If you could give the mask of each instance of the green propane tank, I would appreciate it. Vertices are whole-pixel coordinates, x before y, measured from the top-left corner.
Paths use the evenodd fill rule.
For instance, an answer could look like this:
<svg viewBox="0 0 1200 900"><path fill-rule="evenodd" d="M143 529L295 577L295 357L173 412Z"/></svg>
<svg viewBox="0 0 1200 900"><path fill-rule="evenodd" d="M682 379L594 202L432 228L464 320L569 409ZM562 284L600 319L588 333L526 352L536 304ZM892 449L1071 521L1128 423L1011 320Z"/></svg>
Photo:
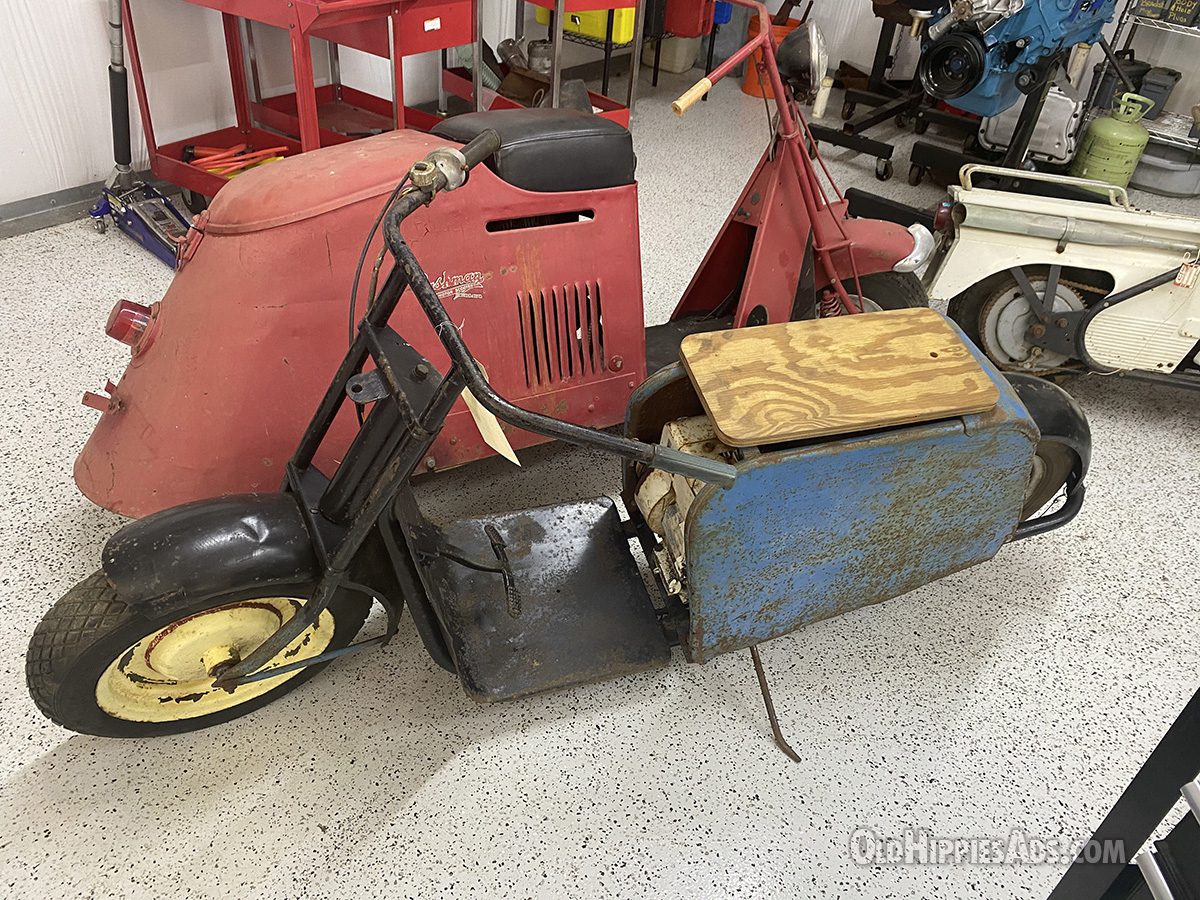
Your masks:
<svg viewBox="0 0 1200 900"><path fill-rule="evenodd" d="M1134 93L1125 93L1117 102L1110 114L1096 119L1091 124L1070 167L1070 175L1101 181L1126 188L1149 141L1149 133L1140 121L1154 105L1154 100Z"/></svg>

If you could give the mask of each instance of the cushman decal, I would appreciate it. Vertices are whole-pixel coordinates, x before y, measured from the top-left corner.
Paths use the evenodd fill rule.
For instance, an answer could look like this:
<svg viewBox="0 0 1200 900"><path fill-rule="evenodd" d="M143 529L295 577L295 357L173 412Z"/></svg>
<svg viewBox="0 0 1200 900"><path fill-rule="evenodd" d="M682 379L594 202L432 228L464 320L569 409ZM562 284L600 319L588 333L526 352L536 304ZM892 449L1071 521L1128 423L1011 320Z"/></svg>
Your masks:
<svg viewBox="0 0 1200 900"><path fill-rule="evenodd" d="M483 295L482 291L486 281L490 279L492 272L484 273L478 271L451 275L444 272L431 282L440 300L482 299Z"/></svg>

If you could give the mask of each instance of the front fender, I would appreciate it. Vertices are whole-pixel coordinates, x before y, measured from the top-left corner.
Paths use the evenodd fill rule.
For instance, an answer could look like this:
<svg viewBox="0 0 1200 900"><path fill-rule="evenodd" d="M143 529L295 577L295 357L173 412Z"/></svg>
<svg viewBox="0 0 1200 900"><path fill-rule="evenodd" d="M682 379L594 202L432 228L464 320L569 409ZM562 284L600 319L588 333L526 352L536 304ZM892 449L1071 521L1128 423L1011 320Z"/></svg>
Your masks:
<svg viewBox="0 0 1200 900"><path fill-rule="evenodd" d="M845 218L839 222L853 248L853 257L845 251L833 251L833 261L840 279L846 281L856 277L894 271L894 267L913 252L915 244L913 236L907 228L893 222L875 219L863 219ZM844 214L845 202L830 205L829 210ZM818 277L818 287L824 287L829 284L828 280Z"/></svg>
<svg viewBox="0 0 1200 900"><path fill-rule="evenodd" d="M204 596L269 584L297 584L317 579L320 569L314 548L296 498L288 493L236 495L194 502L164 510L127 525L110 538L101 554L104 573L125 601L152 605L158 598L184 593Z"/></svg>

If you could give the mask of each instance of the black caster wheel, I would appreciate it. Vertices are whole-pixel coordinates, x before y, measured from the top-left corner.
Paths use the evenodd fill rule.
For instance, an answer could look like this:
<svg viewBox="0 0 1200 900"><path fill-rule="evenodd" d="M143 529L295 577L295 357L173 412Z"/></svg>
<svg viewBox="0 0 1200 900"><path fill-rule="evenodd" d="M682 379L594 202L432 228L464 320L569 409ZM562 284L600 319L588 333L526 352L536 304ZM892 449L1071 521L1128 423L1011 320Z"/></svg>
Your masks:
<svg viewBox="0 0 1200 900"><path fill-rule="evenodd" d="M889 159L878 159L876 163L875 172L876 178L881 181L888 181L894 176L894 163Z"/></svg>
<svg viewBox="0 0 1200 900"><path fill-rule="evenodd" d="M843 104L841 113L843 119L848 121L854 117L856 109L856 104L848 101Z"/></svg>
<svg viewBox="0 0 1200 900"><path fill-rule="evenodd" d="M182 197L185 207L194 215L199 215L207 209L210 201L208 197L184 188L182 193Z"/></svg>
<svg viewBox="0 0 1200 900"><path fill-rule="evenodd" d="M92 219L94 229L100 234L105 234L108 227L107 218L101 217Z"/></svg>
<svg viewBox="0 0 1200 900"><path fill-rule="evenodd" d="M909 120L907 114L901 113L896 115L894 121L897 127L905 130L909 125Z"/></svg>
<svg viewBox="0 0 1200 900"><path fill-rule="evenodd" d="M926 173L924 167L916 165L911 165L908 175L908 183L912 186L919 186L922 182Z"/></svg>
<svg viewBox="0 0 1200 900"><path fill-rule="evenodd" d="M812 140L809 144L808 149L808 154L810 159L816 159L819 152L819 145L816 140Z"/></svg>
<svg viewBox="0 0 1200 900"><path fill-rule="evenodd" d="M965 138L963 144L963 152L968 155L977 153L981 148L976 134L972 133Z"/></svg>
<svg viewBox="0 0 1200 900"><path fill-rule="evenodd" d="M923 135L928 131L929 125L929 121L923 117L918 116L915 120L913 127L913 130L916 135Z"/></svg>

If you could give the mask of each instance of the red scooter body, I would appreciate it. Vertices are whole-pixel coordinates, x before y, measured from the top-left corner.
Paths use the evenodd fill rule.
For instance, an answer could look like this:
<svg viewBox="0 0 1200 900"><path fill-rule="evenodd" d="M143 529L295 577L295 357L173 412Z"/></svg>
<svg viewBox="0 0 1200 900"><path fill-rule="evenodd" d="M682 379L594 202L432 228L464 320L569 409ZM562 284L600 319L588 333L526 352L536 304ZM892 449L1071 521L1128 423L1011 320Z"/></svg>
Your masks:
<svg viewBox="0 0 1200 900"><path fill-rule="evenodd" d="M127 516L141 516L191 500L231 493L276 490L290 455L346 349L349 293L363 241L389 192L411 165L432 149L452 142L414 131L400 131L307 153L244 174L224 188L190 234L179 271L134 346L132 361L110 394L84 397L103 414L75 464L75 482L91 501ZM411 217L405 234L442 292L443 300L497 390L527 409L598 428L619 424L634 388L647 376L636 184L579 192L536 193L514 187L481 165L468 186ZM673 317L682 320L721 310L721 323L738 326L790 318L814 232L840 235L811 276L818 291L833 282L892 269L915 246L910 233L890 223L846 219L843 202L810 204L821 193L808 159L779 151L764 156ZM461 400L426 458L426 471L442 470L492 454ZM443 367L447 357L423 315L414 303L394 315L391 326L434 364ZM335 469L358 424L344 410L316 463L327 473ZM364 310L378 236L365 264L356 309ZM507 436L516 449L543 439L513 428Z"/></svg>
<svg viewBox="0 0 1200 900"><path fill-rule="evenodd" d="M412 163L447 141L414 131L400 131L299 156L240 177L222 190L191 236L183 263L154 315L75 465L75 482L90 500L122 514L140 516L198 498L279 488L283 468L347 347L348 294L363 241L391 189ZM429 271L441 272L442 297L496 388L528 408L579 423L611 425L622 421L627 398L645 376L636 185L579 193L533 193L514 188L480 166L467 188L412 216L407 235ZM462 402L425 461L429 471L451 467L491 454ZM436 365L444 368L446 355L415 302L398 311L392 326ZM344 414L318 463L331 473L358 424ZM378 238L364 267L358 311L364 310L370 269L380 243ZM568 223L514 228L564 213L588 214ZM515 429L508 438L518 449L540 439Z"/></svg>

